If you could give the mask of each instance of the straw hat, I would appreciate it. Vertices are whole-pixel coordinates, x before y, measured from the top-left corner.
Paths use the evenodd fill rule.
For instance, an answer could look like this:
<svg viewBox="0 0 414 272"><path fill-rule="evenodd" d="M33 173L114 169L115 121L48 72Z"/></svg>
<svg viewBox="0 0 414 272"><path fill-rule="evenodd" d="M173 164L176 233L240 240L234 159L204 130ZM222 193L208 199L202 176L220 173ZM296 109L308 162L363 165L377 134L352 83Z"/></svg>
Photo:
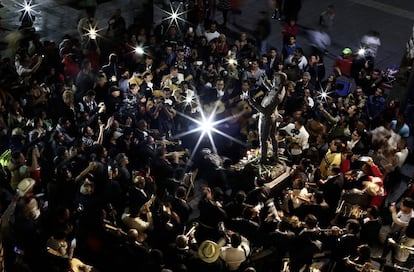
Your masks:
<svg viewBox="0 0 414 272"><path fill-rule="evenodd" d="M154 90L152 94L154 97L162 97L163 95L163 91L161 90Z"/></svg>
<svg viewBox="0 0 414 272"><path fill-rule="evenodd" d="M17 191L19 196L23 196L30 192L35 184L35 180L31 178L23 178L19 183L17 187Z"/></svg>
<svg viewBox="0 0 414 272"><path fill-rule="evenodd" d="M198 254L201 260L202 260L207 263L212 263L216 261L219 258L220 250L217 244L217 243L214 242L210 240L204 240L200 245L198 249Z"/></svg>

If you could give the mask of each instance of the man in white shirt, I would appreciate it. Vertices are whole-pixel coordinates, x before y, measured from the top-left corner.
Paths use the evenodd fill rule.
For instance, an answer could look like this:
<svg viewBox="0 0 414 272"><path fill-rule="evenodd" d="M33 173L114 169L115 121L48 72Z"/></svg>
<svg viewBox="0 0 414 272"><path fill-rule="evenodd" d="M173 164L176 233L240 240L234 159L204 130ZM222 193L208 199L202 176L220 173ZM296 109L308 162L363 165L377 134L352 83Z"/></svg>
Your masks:
<svg viewBox="0 0 414 272"><path fill-rule="evenodd" d="M304 119L302 118L297 118L294 123L291 123L286 126L282 128L279 129L284 130L288 133L288 135L292 137L294 142L298 143L302 150L305 150L309 148L309 144L308 142L309 138L309 134L305 128L304 125Z"/></svg>
<svg viewBox="0 0 414 272"><path fill-rule="evenodd" d="M391 239L395 241L399 239L401 234L408 225L410 219L414 217L414 200L410 197L405 197L402 201L398 212L395 203L392 203L389 208L392 218L391 230L390 231L385 238L382 254L380 258L376 257L375 259L379 259L380 261L385 262L385 258L386 258L388 254L393 248Z"/></svg>
<svg viewBox="0 0 414 272"><path fill-rule="evenodd" d="M230 237L230 243L223 246L220 250L220 256L226 264L228 271L234 271L238 270L241 264L246 261L250 253L250 249L249 242L246 238L235 232L231 232Z"/></svg>

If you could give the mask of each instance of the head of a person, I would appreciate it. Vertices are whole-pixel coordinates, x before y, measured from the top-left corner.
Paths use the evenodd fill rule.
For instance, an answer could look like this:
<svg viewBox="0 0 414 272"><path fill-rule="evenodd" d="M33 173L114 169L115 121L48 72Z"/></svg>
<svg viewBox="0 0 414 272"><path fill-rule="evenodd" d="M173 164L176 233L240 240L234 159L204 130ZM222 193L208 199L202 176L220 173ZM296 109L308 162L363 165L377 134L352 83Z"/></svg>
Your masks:
<svg viewBox="0 0 414 272"><path fill-rule="evenodd" d="M357 252L361 259L365 260L369 260L371 256L371 250L368 244L362 244L357 247Z"/></svg>
<svg viewBox="0 0 414 272"><path fill-rule="evenodd" d="M309 72L304 72L302 76L302 80L305 82L309 82L311 80L311 76Z"/></svg>
<svg viewBox="0 0 414 272"><path fill-rule="evenodd" d="M294 45L296 42L296 37L294 36L289 36L288 39L288 44L290 45Z"/></svg>
<svg viewBox="0 0 414 272"><path fill-rule="evenodd" d="M74 103L74 92L71 90L65 90L62 95L62 99L65 104L68 105L72 105L70 104Z"/></svg>
<svg viewBox="0 0 414 272"><path fill-rule="evenodd" d="M281 141L282 140L286 138L287 134L286 130L279 130L277 133L277 140Z"/></svg>
<svg viewBox="0 0 414 272"><path fill-rule="evenodd" d="M234 232L231 236L230 238L231 242L231 246L234 248L238 248L241 244L242 239L241 238L240 234L236 232Z"/></svg>
<svg viewBox="0 0 414 272"><path fill-rule="evenodd" d="M410 197L405 197L402 202L400 206L400 210L401 212L406 214L411 213L414 207L414 200Z"/></svg>
<svg viewBox="0 0 414 272"><path fill-rule="evenodd" d="M382 97L384 93L384 90L383 89L378 87L379 88L376 88L375 92L374 96L375 94L375 97Z"/></svg>
<svg viewBox="0 0 414 272"><path fill-rule="evenodd" d="M256 70L259 66L259 62L258 59L255 58L250 61L250 65L252 70Z"/></svg>
<svg viewBox="0 0 414 272"><path fill-rule="evenodd" d="M301 47L297 47L294 51L294 54L296 57L300 57L304 55L304 52L302 48Z"/></svg>
<svg viewBox="0 0 414 272"><path fill-rule="evenodd" d="M16 164L23 164L25 161L26 160L24 155L23 153L19 151L16 151L12 153L12 162Z"/></svg>
<svg viewBox="0 0 414 272"><path fill-rule="evenodd" d="M275 58L277 56L278 52L276 48L275 47L271 47L269 51L269 54L271 58Z"/></svg>
<svg viewBox="0 0 414 272"><path fill-rule="evenodd" d="M342 144L343 144L341 140L339 139L335 139L333 140L332 140L329 147L332 153L333 152L341 152L342 150Z"/></svg>
<svg viewBox="0 0 414 272"><path fill-rule="evenodd" d="M317 227L318 224L318 220L316 216L312 214L308 214L308 216L307 214L304 220L305 225L309 228L311 229Z"/></svg>
<svg viewBox="0 0 414 272"><path fill-rule="evenodd" d="M224 89L224 84L225 86L224 79L220 78L218 78L216 82L216 87L219 91L220 90Z"/></svg>
<svg viewBox="0 0 414 272"><path fill-rule="evenodd" d="M210 23L210 32L215 32L217 29L217 22L214 21Z"/></svg>
<svg viewBox="0 0 414 272"><path fill-rule="evenodd" d="M133 182L135 186L141 189L145 188L146 182L145 178L142 176L136 175L138 176L133 177Z"/></svg>
<svg viewBox="0 0 414 272"><path fill-rule="evenodd" d="M300 130L303 126L305 123L304 119L300 117L301 118L296 118L294 123L295 127L295 129Z"/></svg>
<svg viewBox="0 0 414 272"><path fill-rule="evenodd" d="M361 226L357 219L348 219L346 222L346 223L345 227L348 233L353 234L358 234L359 230L360 232Z"/></svg>
<svg viewBox="0 0 414 272"><path fill-rule="evenodd" d="M380 215L379 210L377 206L374 205L367 208L367 214L368 216L374 218L372 219L377 219L379 216Z"/></svg>
<svg viewBox="0 0 414 272"><path fill-rule="evenodd" d="M354 141L356 141L360 140L362 136L360 131L355 129L352 133L351 135L351 139Z"/></svg>

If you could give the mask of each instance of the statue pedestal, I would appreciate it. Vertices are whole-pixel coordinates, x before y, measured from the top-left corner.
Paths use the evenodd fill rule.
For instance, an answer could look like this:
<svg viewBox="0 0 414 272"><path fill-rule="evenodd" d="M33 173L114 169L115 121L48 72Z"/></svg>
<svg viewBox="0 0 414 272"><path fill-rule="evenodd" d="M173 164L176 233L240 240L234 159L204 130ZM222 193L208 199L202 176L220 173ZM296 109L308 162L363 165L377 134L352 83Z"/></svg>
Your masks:
<svg viewBox="0 0 414 272"><path fill-rule="evenodd" d="M269 188L272 188L280 183L288 177L289 177L290 172L291 168L285 164L283 165L285 166L280 165L276 165L277 170L280 174L274 178L274 179L267 183L265 183L265 186ZM283 168L283 173L282 171Z"/></svg>
<svg viewBox="0 0 414 272"><path fill-rule="evenodd" d="M261 163L257 152L250 150L247 155L247 157L245 157L238 163L237 167L239 170L243 169L247 165L249 165L257 170L258 176L266 180L265 187L272 188L281 182L288 177L290 173L291 167L287 166L283 160L273 161L269 158L269 162Z"/></svg>

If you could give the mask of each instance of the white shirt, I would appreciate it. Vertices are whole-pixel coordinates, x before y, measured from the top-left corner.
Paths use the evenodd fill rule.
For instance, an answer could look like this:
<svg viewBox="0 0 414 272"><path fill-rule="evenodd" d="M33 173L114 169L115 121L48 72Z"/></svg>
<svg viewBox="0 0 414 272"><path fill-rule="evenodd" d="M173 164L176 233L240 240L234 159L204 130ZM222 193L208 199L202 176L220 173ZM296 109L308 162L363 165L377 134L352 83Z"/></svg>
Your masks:
<svg viewBox="0 0 414 272"><path fill-rule="evenodd" d="M216 31L214 32L206 31L204 34L205 38L206 36L207 42L209 42L214 39L219 37L220 35L220 33Z"/></svg>
<svg viewBox="0 0 414 272"><path fill-rule="evenodd" d="M304 126L301 127L298 134L295 134L291 131L295 129L295 124L291 123L281 129L286 131L290 136L294 136L296 138L296 142L301 146L303 150L309 148L309 144L308 142L309 138L309 134L306 130Z"/></svg>
<svg viewBox="0 0 414 272"><path fill-rule="evenodd" d="M131 217L129 213L124 212L121 217L122 222L129 228L133 228L139 230L137 231L143 232L150 228L153 224L153 220L151 212L147 213L146 212L147 220L149 221L145 221L138 216L139 217Z"/></svg>
<svg viewBox="0 0 414 272"><path fill-rule="evenodd" d="M229 271L236 271L245 260L246 260L250 253L250 249L248 240L244 237L241 237L242 241L240 246L236 248L234 248L229 244L222 247L221 246L220 256L225 262Z"/></svg>

